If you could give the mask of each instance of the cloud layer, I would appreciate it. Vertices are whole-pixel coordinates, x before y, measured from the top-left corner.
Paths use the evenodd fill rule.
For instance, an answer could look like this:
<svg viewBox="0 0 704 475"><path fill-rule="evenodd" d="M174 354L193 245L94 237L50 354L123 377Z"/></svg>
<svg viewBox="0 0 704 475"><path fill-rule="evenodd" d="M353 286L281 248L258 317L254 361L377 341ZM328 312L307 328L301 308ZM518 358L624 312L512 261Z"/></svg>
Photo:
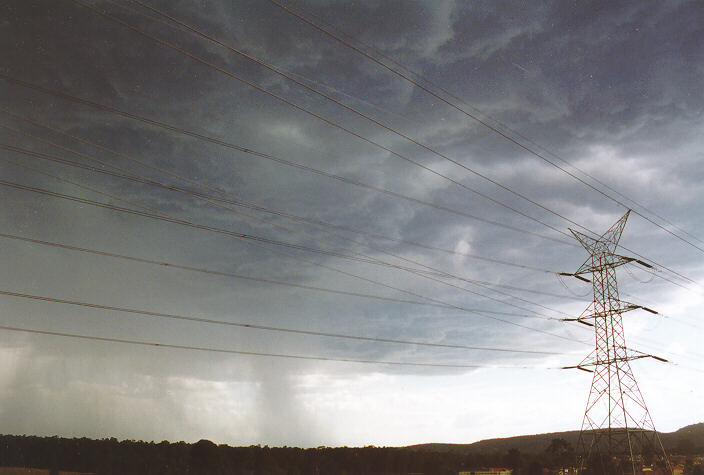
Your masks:
<svg viewBox="0 0 704 475"><path fill-rule="evenodd" d="M218 205L183 194L3 150L2 180L132 208L141 206L201 225L288 243L289 247L276 246L0 186L2 232L75 246L312 287L455 306L460 309L341 295L136 263L2 238L0 290L259 325L450 344L550 351L557 356L434 348L227 328L1 296L0 311L5 326L245 351L352 359L489 366L495 369L463 370L287 360L169 350L1 332L0 432L180 440L210 439L234 444L385 445L432 441L466 442L485 437L577 428L590 381L580 376L549 369L581 361L593 339L588 329L559 322L560 317L579 314L591 299L589 287L542 271L574 271L587 253L561 232L579 224L601 233L626 211L621 206L269 2L153 2L157 8L269 64L428 147L422 147L132 3L96 2L91 5L310 112L306 113L73 2L5 1L2 13L3 75L143 116L257 152L257 156L58 98L3 80L2 143L100 167L111 165L158 182L211 194L218 190L253 206ZM370 2L303 2L289 5L372 46L467 101L449 100L625 204L665 225L653 212L692 234L667 226L699 248L704 223L698 210L702 195L702 14L694 2L595 4L498 5L493 2ZM702 277L701 252L634 214L623 236L623 245L678 273L659 272L679 286L636 269L621 272L622 298L660 309L670 318L628 315L629 344L680 363L679 368L638 365L641 386L658 426L667 431L704 418L692 398L703 389L692 369L704 356L696 350L702 329L694 314L702 287L682 279ZM661 388L675 377L694 391L666 401ZM460 183L453 183L403 159L406 158ZM398 266L423 269L431 275L405 272ZM373 146L340 126L395 152ZM312 227L282 213L317 222ZM477 175L481 174L515 192L504 190ZM100 191L102 195L38 171ZM442 159L443 154L477 173Z"/></svg>

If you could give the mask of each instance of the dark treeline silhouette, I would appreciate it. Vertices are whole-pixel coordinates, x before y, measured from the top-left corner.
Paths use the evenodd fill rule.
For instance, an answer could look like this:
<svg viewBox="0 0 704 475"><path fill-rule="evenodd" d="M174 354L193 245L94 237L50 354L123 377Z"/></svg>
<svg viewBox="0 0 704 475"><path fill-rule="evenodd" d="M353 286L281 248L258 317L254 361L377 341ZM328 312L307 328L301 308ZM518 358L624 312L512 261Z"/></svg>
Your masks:
<svg viewBox="0 0 704 475"><path fill-rule="evenodd" d="M26 467L46 469L54 473L65 471L104 474L210 474L259 475L409 475L413 474L436 475L454 475L463 470L474 470L484 467L504 467L513 469L516 475L542 474L544 468L553 469L571 466L575 459L574 445L562 437L553 437L549 440L539 439L543 442L532 450L522 450L520 445L494 450L486 450L485 443L466 445L464 450L458 450L459 446L453 446L451 450L426 447L382 447L340 448L320 447L313 449L259 446L233 447L204 440L191 444L184 442L148 442L132 440L73 438L0 435L0 467ZM704 452L700 437L704 424L698 424L668 435L677 435L681 438L668 440L672 452L686 455Z"/></svg>
<svg viewBox="0 0 704 475"><path fill-rule="evenodd" d="M184 442L169 443L165 441L159 443L127 440L105 439L100 440L50 437L18 436L0 435L0 466L26 467L105 474L168 474L307 475L325 474L346 475L397 475L419 473L427 475L455 475L461 470L500 466L522 469L521 473L541 473L542 468L561 463L560 457L565 458L564 450L572 450L568 443L557 443L557 450L545 450L539 454L527 455L514 448L502 454L464 454L407 448L366 447L358 448L333 448L323 447L308 449L286 447L274 448L266 446L234 447L218 445L204 439L191 445Z"/></svg>

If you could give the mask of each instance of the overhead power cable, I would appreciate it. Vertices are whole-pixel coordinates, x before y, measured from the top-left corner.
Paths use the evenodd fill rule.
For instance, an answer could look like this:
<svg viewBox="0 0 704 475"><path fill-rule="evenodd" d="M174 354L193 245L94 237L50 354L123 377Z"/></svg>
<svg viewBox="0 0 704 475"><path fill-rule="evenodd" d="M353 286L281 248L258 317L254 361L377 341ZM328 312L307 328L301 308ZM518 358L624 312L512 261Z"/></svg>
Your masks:
<svg viewBox="0 0 704 475"><path fill-rule="evenodd" d="M515 231L533 235L546 239L572 246L577 246L573 241L568 242L492 221L428 202L343 177L331 174L303 165L249 149L171 125L136 115L107 106L32 84L0 73L0 78L14 84L85 105L175 132L246 153L341 181L412 202L421 204L462 216ZM80 138L0 108L3 113L72 138L83 143L90 143ZM693 280L673 270L624 247L628 251L666 270L683 279L696 284ZM96 144L91 144L105 151L106 148ZM657 275L669 282L675 283L663 276ZM174 174L164 170L165 173L178 176ZM227 193L217 189L215 190L220 193ZM65 148L56 144L52 145L65 149ZM143 162L142 165L154 167ZM681 284L675 284L684 288Z"/></svg>
<svg viewBox="0 0 704 475"><path fill-rule="evenodd" d="M64 337L78 339L117 343L184 350L253 356L307 360L371 364L382 365L405 366L466 369L485 368L509 368L516 369L523 368L528 369L541 367L497 365L453 364L391 361L342 358L302 355L257 352L196 346L182 345L148 341L113 338L89 335L43 330L15 327L0 325L0 330ZM557 368L543 368L547 369L559 369Z"/></svg>
<svg viewBox="0 0 704 475"><path fill-rule="evenodd" d="M287 218L295 222L302 222L320 226L334 228L379 239L413 246L421 248L484 261L494 264L500 264L526 270L552 274L557 274L553 271L533 266L511 262L470 253L465 253L391 237L379 234L367 232L353 228L311 219L275 210L249 202L236 199L230 199L206 194L188 189L189 194L211 200ZM141 177L131 174L117 172L104 168L86 164L44 153L4 144L0 144L1 149L65 165L138 183L160 187L166 189L185 189L172 185L167 185L148 178ZM0 125L0 127L17 132L25 133L16 129ZM116 169L120 168L102 162L107 166ZM549 294L553 296L566 297L558 294ZM527 290L529 289L515 288L517 290Z"/></svg>
<svg viewBox="0 0 704 475"><path fill-rule="evenodd" d="M245 79L217 65L183 49L165 40L158 38L143 30L94 6L78 0L71 0L76 4L89 9L102 16L162 45L194 60L273 98L309 115L393 155L430 172L515 213L551 229L558 233L570 237L567 233L561 229L557 228L472 188L450 177L420 163L404 155L394 151L337 123L264 88ZM467 169L507 191L557 216L595 236L599 236L599 234L564 216L497 182L451 159L444 157ZM646 258L638 254L638 257Z"/></svg>
<svg viewBox="0 0 704 475"><path fill-rule="evenodd" d="M298 80L287 73L253 56L231 46L174 17L139 0L132 0L132 1L153 12L185 28L193 33L233 52L289 80L311 92L318 95L371 122L405 139L442 158L451 162L492 183L525 199L527 198L445 155L407 135L398 131L391 127L373 118ZM420 265L436 272L442 272L435 268L424 265L414 261L410 261L415 264ZM479 283L472 279L471 284L482 285L486 283ZM410 260L391 254L395 257L406 261ZM544 209L548 209L530 200L528 200ZM460 278L460 280L468 281L469 280ZM450 277L457 278L457 276L451 276Z"/></svg>
<svg viewBox="0 0 704 475"><path fill-rule="evenodd" d="M374 259L369 256L362 255L363 259L357 259L344 253L333 253L329 251L296 245L272 240L270 243L335 257L353 260L360 262L392 268L412 273L421 277L485 298L507 305L511 304L491 296L484 294L440 280L431 276L447 278L452 277L522 301L557 313L561 311L490 287L495 286L515 290L571 299L572 297L508 285L499 285L489 282L463 278L429 267L434 273L428 273L422 269L410 268ZM77 183L40 170L8 159L0 156L0 159L12 164L81 188L138 207L150 212L168 217L168 215L148 207L143 206L131 201L123 199ZM0 143L0 149L7 149L12 150L16 147L6 146ZM536 313L531 319L542 316ZM452 308L447 305L437 305L446 308ZM516 306L520 309L530 311L526 308ZM551 317L543 316L547 319L554 319ZM158 182L150 182L150 184L158 184ZM396 257L403 258L390 254Z"/></svg>
<svg viewBox="0 0 704 475"><path fill-rule="evenodd" d="M501 300L494 297L441 280L418 270L381 261L362 254L363 259L359 259L340 253L332 253L328 251L271 240L271 242L284 247L294 247L301 250L354 260L365 263L394 268L413 273L426 279L506 305L535 314L534 318L544 318L548 320L554 320L554 318L542 315L530 309ZM184 221L159 211L86 186L64 179L52 174L0 157L2 159L16 165L86 190L132 205L168 218ZM558 313L563 313L556 309L492 288L492 283L462 278L448 274L429 266L424 266L439 273L441 277L453 277L493 291L501 294L544 309ZM404 292L408 292L393 286L389 286L378 282L369 280L355 274L348 273L332 267L327 267L319 263L302 259L293 255L266 247L269 251L282 253L293 259L319 266L379 285ZM105 166L113 168L119 168L97 159L65 147L58 146L63 149L95 161ZM222 230L231 237L235 237L232 231L214 228L206 230L217 232ZM503 286L515 290L520 290L533 292L532 289L527 289L511 286ZM149 184L154 184L172 189L177 188L153 181ZM394 254L389 255L423 266L423 264L403 258ZM687 288L660 275L661 278L686 289ZM257 241L264 238L255 237L251 243L257 245ZM185 221L177 224L187 225L191 222ZM137 176L135 177L147 181L150 181L144 177ZM130 158L117 152L111 151L126 158ZM1 147L11 149L16 147L3 146ZM0 126L13 130L17 130L4 126ZM59 145L48 142L55 146ZM418 294L409 293L413 296Z"/></svg>
<svg viewBox="0 0 704 475"><path fill-rule="evenodd" d="M359 139L377 148L425 170L489 201L565 236L570 237L566 232L488 195L465 184L453 178L389 148L338 123L289 100L231 72L219 66L165 40L159 38L141 29L94 6L79 0L71 0L76 4L89 9L102 16L191 59L215 70L289 106ZM582 226L526 197L515 191L475 171L456 161L436 152L432 152L483 178L513 194L542 208L581 228Z"/></svg>
<svg viewBox="0 0 704 475"><path fill-rule="evenodd" d="M233 237L251 241L279 246L334 257L370 264L388 267L397 267L392 264L377 260L360 258L335 251L315 248L250 234L233 231L195 223L191 221L174 217L168 214L123 198L97 190L43 171L14 161L1 156L0 159L12 164L55 179L62 182L67 183L80 188L142 209L146 211L139 211L127 208L122 208L118 207L121 211L155 219L161 219L173 223L227 235Z"/></svg>
<svg viewBox="0 0 704 475"><path fill-rule="evenodd" d="M374 249L411 263L424 267L429 270L410 268L382 261L360 253L361 258L345 254L286 243L269 239L270 243L298 249L357 261L375 265L379 265L405 271L444 285L524 310L530 310L506 302L491 296L469 289L455 285L435 277L448 277L458 279L472 284L548 310L560 313L560 311L508 293L504 291L492 288L492 283L463 278L449 274L433 267L424 265L419 262L378 249ZM72 185L137 207L156 214L167 216L166 214L110 194L105 193L90 187L85 186L32 167L15 162L6 158L0 157L1 159L18 166ZM61 148L112 168L120 168L95 158L61 146ZM190 192L154 181L153 183L175 191L181 191L191 196L195 196ZM202 197L207 202L232 211L236 211L229 207ZM532 289L523 289L511 286L506 286L510 288L532 292ZM252 235L243 235L242 239L250 239ZM260 238L255 236L253 240L258 241L266 238ZM1 146L10 150L15 147ZM0 126L13 130L5 126Z"/></svg>
<svg viewBox="0 0 704 475"><path fill-rule="evenodd" d="M375 250L393 257L425 268L427 270L415 269L383 262L361 253L356 253L362 256L362 262L384 265L411 272L424 278L490 299L495 300L495 298L433 278L429 275L457 279L522 301L530 304L537 305L547 310L558 311L545 306L494 288L497 286L492 283L460 277L421 263L351 239L343 235L323 229L323 231L332 234L337 237L358 244L362 244ZM73 135L63 133L45 125L0 108L1 112L44 128L61 133L81 142L108 152L140 165L166 173L171 176L197 186L202 186L218 193L229 194L216 188L185 177L143 161L135 159L124 154ZM91 156L38 137L20 130L0 125L14 132L28 136L40 141L98 163L104 166L121 170L144 179L144 177ZM171 190L180 192L205 201L213 205L233 211L238 211L197 193L153 180L155 184ZM538 293L532 289L524 289L513 286L500 285L499 287ZM260 219L250 215L246 215L256 219ZM284 228L288 231L294 231L288 228ZM269 221L264 221L270 224L274 224ZM340 253L337 257L343 257Z"/></svg>
<svg viewBox="0 0 704 475"><path fill-rule="evenodd" d="M392 264L377 260L367 256L363 258L357 258L344 254L297 245L250 235L246 235L242 234L239 238L248 239L252 238L256 241L265 242L286 247L292 247L296 249L353 260L370 264L379 265L395 268L413 273L440 283L451 286L477 295L504 303L504 302L489 296L433 278L423 274L421 270L409 268ZM153 213L168 217L169 216L159 211L100 191L34 168L0 157L2 159L17 166L22 167L80 188L86 190L129 204ZM479 283L466 279L461 279L487 288L483 283ZM533 302L517 297L513 297L525 302L534 304ZM437 271L440 276L445 277L450 275ZM554 310L539 304L535 304L549 310ZM494 291L507 295L505 292L499 291L494 289ZM231 231L226 231L229 235L233 235Z"/></svg>
<svg viewBox="0 0 704 475"><path fill-rule="evenodd" d="M0 112L4 113L13 117L52 131L118 156L141 165L167 174L194 185L206 188L217 193L233 197L229 193L212 186L196 181L143 161L135 159L124 154L73 135L64 132L33 120L0 108ZM243 202L235 197L235 201L207 195L189 190L185 190L151 180L151 182L172 190L184 192L201 199L206 198L210 200L220 201L261 211L305 223L311 226L317 226L318 224L309 219L269 209L255 204ZM32 138L69 152L99 163L104 166L119 169L121 168L41 138L20 130L1 125L0 126L12 131ZM476 257L493 263L497 263L554 274L554 271L518 264L480 256ZM462 253L435 248L414 243L409 243L417 246L470 257L474 257L474 254ZM42 158L55 161L59 160L66 164L72 164L63 160L42 155ZM319 222L323 227L338 227L329 223ZM398 242L408 242L383 236L373 235ZM9 150L19 151L19 149L8 146L2 146ZM343 227L359 234L371 234ZM345 236L334 234L336 236L346 240L351 240ZM101 173L102 169L94 169L93 170ZM352 240L356 245L361 242ZM135 175L130 170L128 174Z"/></svg>
<svg viewBox="0 0 704 475"><path fill-rule="evenodd" d="M35 136L20 130L1 125L2 127L86 158L97 162L106 167L124 170L127 174L111 172L103 168L98 168L57 157L16 147L0 144L0 148L32 156L113 176L146 184L154 185L173 190L184 190L172 185L167 185L163 183L137 175L129 171L87 155ZM81 138L61 131L27 118L10 112L0 108L1 112L30 123L36 126L44 128L117 155L123 158L171 175L193 184L200 185L200 183L142 161L134 159L119 152L99 145ZM243 206L281 216L285 216L298 221L307 221L307 219L273 210L248 203L206 195L186 189L187 194L212 200L224 202L238 206ZM514 290L543 294L560 298L568 298L568 296L507 285L498 285L494 283L474 280L468 280L475 284L493 287L497 286ZM498 262L528 269L533 269L549 273L555 272L542 269L536 269L528 266L502 261ZM228 194L216 188L205 186L219 193ZM477 258L495 262L495 259L476 256ZM334 226L323 222L323 225ZM441 249L437 249L446 252L453 252ZM663 279L673 283L668 279ZM564 287L564 282L560 281Z"/></svg>
<svg viewBox="0 0 704 475"><path fill-rule="evenodd" d="M631 209L631 207L562 167L540 153L525 145L486 121L467 111L433 91L429 88L376 58L306 17L275 0L269 0L271 3L319 31L372 61L424 91L487 128L536 157L540 159L613 202L627 209ZM703 253L703 248L682 237L636 210L631 211L671 235ZM567 160L559 159L593 179L602 185L608 187L598 180L573 166ZM144 6L157 13L160 12L138 0L131 0L134 2ZM193 31L191 28L174 19L170 19ZM532 202L547 211L553 212L539 204ZM660 219L675 227L664 218L660 217ZM640 205L644 210L649 211L644 206ZM702 240L692 236L701 243ZM568 220L571 224L580 225Z"/></svg>
<svg viewBox="0 0 704 475"><path fill-rule="evenodd" d="M88 155L17 129L3 125L0 125L3 128L53 146L68 152L98 163L105 167L116 169L124 171L127 175L120 174L112 172L107 174L124 179L129 179L140 183L158 186L171 190L181 192L219 206L221 206L217 203L212 203L212 200L217 201L223 201L227 203L230 201L220 198L207 196L200 193L167 184L147 178L133 172ZM10 112L0 107L0 111L13 117L27 122L39 127L45 128L73 139L111 153L144 166L160 171L197 186L202 184L198 181L192 180L141 160L137 160L124 154L73 135L66 133L25 117ZM22 149L17 147L0 144L0 148L27 155L57 162L64 164L77 166L101 173L107 173L106 169L92 167L49 155ZM362 254L368 260L364 262L388 266L408 271L427 278L429 277L418 270L383 262ZM479 281L472 279L465 279L445 273L442 271L429 267L438 273L441 277L448 276L460 279L485 288L497 286L490 282ZM546 294L563 298L561 295L543 292L537 292L531 289L526 289L518 287L503 285L499 286L515 290L521 290L536 293ZM431 279L441 283L494 300L496 299L483 294L479 294L463 287L458 287L443 281ZM69 181L69 183L84 189L88 189L105 196L106 194L97 190ZM36 169L30 168L34 171L62 181L67 182L66 180ZM214 191L225 195L229 195L228 193L208 185L202 185L203 186ZM518 299L528 303L534 304L536 303L499 291L498 292ZM686 288L662 276L656 274L652 274L682 287ZM536 304L548 310L558 311L542 305ZM106 195L112 198L119 200L121 199L112 195ZM423 266L423 264L411 260L410 262ZM401 259L408 260L394 254L389 254ZM15 162L11 162L18 166L27 167ZM334 235L348 239L338 234L333 233ZM337 257L343 257L344 255L338 253ZM233 202L237 206L241 205L237 202ZM313 252L325 252L320 250L316 250ZM230 207L225 207L229 210L234 211ZM274 214L280 215L280 213L273 211ZM128 203L141 207L132 202ZM527 310L521 307L516 307L525 310ZM260 208L261 211L266 208ZM381 249L380 252L386 252ZM354 259L351 255L349 258Z"/></svg>
<svg viewBox="0 0 704 475"><path fill-rule="evenodd" d="M560 313L560 311L539 303L496 289L494 283L469 279L447 273L434 267L425 265L417 261L391 253L384 252L391 256L423 267L428 270L411 268L379 260L361 253L361 258L342 253L308 247L246 234L241 234L241 238L272 244L345 259L392 268L412 273L420 277L491 300L525 310L531 311L523 307L519 307L494 297L444 281L439 278L451 278L466 282L544 309ZM108 197L162 216L170 217L169 215L153 209L119 197L80 184L14 161L1 156L0 159L12 164L98 194ZM547 293L529 289L506 285L499 286L515 290L545 294ZM383 250L372 248L383 253ZM226 231L230 236L231 231ZM556 294L548 294L562 297Z"/></svg>
<svg viewBox="0 0 704 475"><path fill-rule="evenodd" d="M314 250L307 247L303 249L326 254L376 265L386 266L409 272L424 278L430 278L434 281L485 297L494 299L483 294L479 294L463 287L458 287L430 276L455 279L469 283L528 303L537 305L549 310L555 310L494 288L499 287L539 294L568 298L567 296L502 284L464 278L384 250L356 240L313 224L305 223L322 231L355 244L360 244L387 255L424 268L418 269L385 262L362 253L354 252L359 258L340 253L331 255L329 251ZM100 164L106 167L122 170L135 178L138 182L157 186L182 193L195 198L203 200L212 205L223 208L278 227L282 226L237 210L221 203L225 202L229 204L229 200L212 197L147 178L133 172L88 155L11 127L0 125L0 127L28 136ZM28 151L16 147L0 144L0 148L35 157L59 162L70 165L70 161ZM129 160L158 170L162 169L107 148L82 139L81 141ZM169 174L196 185L200 183L170 172ZM39 170L33 169L37 173L44 174L65 182L66 180ZM74 185L86 189L86 187L77 183L69 182ZM282 227L289 232L297 232L287 227ZM124 179L125 175L111 174ZM281 215L281 213L272 210L272 214ZM97 173L102 170L91 166ZM104 193L91 189L91 191L105 195ZM11 162L18 166L27 167L15 162ZM258 207L256 209L270 211L265 208ZM307 221L303 218L297 217L299 221ZM141 207L130 201L133 206ZM234 206L241 206L236 201ZM149 207L145 209L154 212ZM36 121L29 121L37 125ZM0 112L4 112L0 107ZM16 117L22 117L11 114Z"/></svg>
<svg viewBox="0 0 704 475"><path fill-rule="evenodd" d="M380 50L356 37L327 22L320 17L309 11L305 11L305 14L301 13L300 5L298 9L299 14L313 18L327 27L335 31L340 35L356 43L373 52L378 56L392 63L404 71L415 77L451 98L470 108L474 113L483 117L495 124L501 129L525 141L592 180L605 188L646 211L680 232L703 244L704 240L698 238L634 199L622 193L555 153L497 119L473 106L464 99L431 80ZM166 25L173 26L155 17L154 20ZM371 107L377 107L373 104L368 103ZM343 92L336 91L341 94L348 95ZM354 98L360 101L363 99Z"/></svg>
<svg viewBox="0 0 704 475"><path fill-rule="evenodd" d="M448 309L453 308L445 304L400 299L378 295L348 291L308 285L255 277L234 273L155 260L126 255L105 251L86 248L50 241L41 240L7 233L0 233L0 237L8 239L40 245L85 253L145 264L153 265L165 268L183 270L216 276L289 287L347 296L380 300L404 304L427 306ZM533 318L535 316L524 314L520 314L483 309L471 309L474 311L482 313Z"/></svg>
<svg viewBox="0 0 704 475"><path fill-rule="evenodd" d="M110 149L93 143L38 122L18 115L4 109L0 108L0 111L15 118L25 121L39 127L45 128L73 139L96 147L106 151L110 151ZM43 92L61 97L81 103L88 101L83 100L72 96L64 97L66 95L57 91L49 90L12 78L0 74L0 78L16 84ZM45 140L24 132L5 126L1 126L13 131L18 132L31 137L35 139L49 143L54 146L73 153L77 152L57 144ZM162 169L140 161L142 165L154 168L177 177L180 176ZM687 288L659 274L656 275L662 279L686 289ZM110 110L118 115L130 116L131 114L116 110ZM100 108L104 107L108 109L107 106L102 106L98 104L88 102L91 105ZM148 119L140 118L148 123L155 122ZM190 133L187 131L183 131L188 135L192 134L197 137L199 134ZM215 188L218 193L226 194L226 192ZM159 124L168 129L171 127L166 124ZM124 154L112 151L112 153L116 153L124 158ZM671 272L676 274L675 270ZM216 141L218 139L211 139Z"/></svg>
<svg viewBox="0 0 704 475"><path fill-rule="evenodd" d="M211 195L207 195L197 191L189 190L192 194L198 196L225 203L286 218L296 222L303 222L321 226L328 227L378 239L444 253L522 269L532 271L550 274L558 274L554 271L529 265L502 260L471 253L461 252L383 235L365 231L350 227L307 218L276 210L238 199L230 199ZM157 186L169 189L178 188L172 185L164 185L148 178L141 178L130 174L117 172L102 167L98 167L52 155L5 144L0 144L1 149L89 171L143 184ZM0 125L0 127L25 134L16 129Z"/></svg>
<svg viewBox="0 0 704 475"><path fill-rule="evenodd" d="M199 182L189 179L142 161L134 159L128 156L86 140L60 131L39 123L30 119L23 117L0 108L1 111L11 116L28 122L34 125L45 128L70 137L74 139L117 155L128 160L133 161L153 169L164 172L170 175L196 185L200 185ZM95 161L106 167L121 169L121 168L74 150L57 144L16 129L0 125L0 126L12 131L23 134L71 153L76 154L90 160ZM478 293L465 288L456 286L436 279L431 279L444 285L448 285L458 289L476 294L489 299L496 300L495 298ZM496 286L492 283L465 279L460 278L460 280L465 280L473 284L486 288ZM431 278L426 275L418 274L418 270L411 269L386 263L388 265L403 270L409 271L426 278ZM534 302L500 291L496 291L531 304L535 304ZM168 189L180 191L175 187L158 182L155 183ZM524 289L511 286L502 286L515 290L526 290L537 293L531 289ZM226 192L211 187L205 186L215 191L226 195ZM537 305L548 310L559 312L557 310L538 304ZM185 191L188 195L195 196L192 191ZM44 171L34 170L40 173L46 174ZM424 265L414 261L409 261L419 265ZM429 268L442 273L442 272L429 266ZM54 178L66 181L57 177L50 175ZM74 184L85 189L83 185ZM522 307L515 307L524 310L528 310ZM403 259L401 256L390 255ZM13 146L7 149L14 150ZM370 256L364 256L371 260ZM135 173L124 170L131 174ZM104 193L95 191L104 195ZM41 158L49 158L43 156ZM32 155L38 156L33 153ZM120 199L116 197L114 199ZM380 252L386 252L382 250ZM503 301L498 302L505 303ZM456 278L456 276L451 276ZM665 280L670 280L665 278ZM18 164L16 165L23 166Z"/></svg>
<svg viewBox="0 0 704 475"><path fill-rule="evenodd" d="M346 291L328 288L255 277L233 273L177 264L125 255L120 254L68 245L56 242L39 240L6 233L0 233L0 237L15 240L92 254L136 262L155 265L168 268L191 271L200 273L261 283L277 285L342 295L387 301L398 303L445 308L451 308L446 305L409 300L400 299L378 295ZM492 311L475 309L482 312L493 313Z"/></svg>
<svg viewBox="0 0 704 475"><path fill-rule="evenodd" d="M467 218L504 229L535 236L544 239L574 247L579 247L573 240L567 241L520 228L440 205L356 180L327 172L299 163L229 142L176 126L134 114L58 91L33 84L0 73L0 79L30 89L107 112L187 136L213 144L304 171L400 199ZM15 115L7 110L2 111L11 115ZM52 129L59 133L68 134Z"/></svg>
<svg viewBox="0 0 704 475"><path fill-rule="evenodd" d="M48 190L15 183L0 179L0 185L22 190L54 197L133 215L185 225L184 220L149 213L113 205L55 192ZM377 285L404 293L430 302L446 304L447 303L424 295L360 276L320 263L286 253L291 258L330 270ZM527 330L566 340L588 345L587 343L571 338L497 317L481 314L461 305L447 304L452 308L486 318L498 321ZM217 230L204 225L193 225L198 229L211 230L215 232L219 232L229 236L230 232L223 230ZM273 252L284 253L283 251L269 248L265 246L265 248ZM263 244L253 241L249 241L255 245L263 246ZM238 237L236 232L229 237Z"/></svg>
<svg viewBox="0 0 704 475"><path fill-rule="evenodd" d="M132 1L169 20L197 35L251 61L309 91L382 128L418 146L436 156L452 163L457 166L486 181L561 218L575 225L579 225L558 213L485 175L404 133L403 133L388 125L298 80L289 74L262 60L231 46L218 39L139 0ZM546 224L522 213L513 208L508 206L503 203L473 189L464 187L470 191L480 196L521 215L545 225ZM446 179L450 177L438 173L407 157L399 157ZM561 232L554 228L550 229ZM242 77L237 79L242 81Z"/></svg>
<svg viewBox="0 0 704 475"><path fill-rule="evenodd" d="M226 235L226 236L244 239L251 244L259 246L263 243L283 246L331 256L347 258L370 264L378 265L416 273L415 269L412 269L373 259L359 259L340 253L331 253L327 251L283 242L240 233L229 230L202 225L170 215L102 191L91 188L32 167L15 162L4 157L0 157L3 160L15 165L75 186L80 188L142 209L147 211L140 212L140 216L156 219L162 219L169 222ZM534 318L544 318L551 321L555 318L541 315L531 310L467 288L458 286L433 277L427 274L417 273L419 276L447 286L467 292L506 305L537 314ZM504 294L533 305L558 313L563 313L558 310L515 296L499 290L492 289L496 292ZM355 274L349 274L332 267L325 267L337 272L341 272L362 280L380 285L384 284L364 278ZM325 268L324 265L285 253L290 258ZM396 287L384 285L387 287L404 292L410 293ZM282 251L265 247L268 251L282 253ZM128 208L120 208L121 212ZM480 284L474 284L485 287Z"/></svg>
<svg viewBox="0 0 704 475"><path fill-rule="evenodd" d="M318 90L300 81L283 71L255 57L233 47L163 12L139 0L132 1L173 22L193 33L233 52L289 80L311 92L365 119L443 159L448 161L518 197L585 230L591 231L578 223L483 174L397 130ZM465 112L470 117L541 159L620 205L628 209L629 207L546 158L478 118ZM526 215L511 207L471 188L465 187L469 190L489 200L523 216L545 225L547 224ZM691 246L703 252L704 249L681 237L636 211L635 213ZM434 173L433 170L405 157L399 157ZM462 111L462 109L445 100L445 102ZM237 79L246 83L242 78L237 77ZM444 178L449 179L446 175L439 175ZM269 94L275 97L280 98L280 96ZM557 229L547 226L551 229L558 231Z"/></svg>
<svg viewBox="0 0 704 475"><path fill-rule="evenodd" d="M505 348L436 343L429 342L377 337L373 337L287 328L206 318L159 312L79 301L48 297L15 292L0 289L0 295L47 302L63 304L126 313L147 317L153 317L189 321L199 323L230 326L257 330L334 338L376 342L440 348L449 348L467 350L476 350L498 352L555 355L561 353L533 350L526 350Z"/></svg>

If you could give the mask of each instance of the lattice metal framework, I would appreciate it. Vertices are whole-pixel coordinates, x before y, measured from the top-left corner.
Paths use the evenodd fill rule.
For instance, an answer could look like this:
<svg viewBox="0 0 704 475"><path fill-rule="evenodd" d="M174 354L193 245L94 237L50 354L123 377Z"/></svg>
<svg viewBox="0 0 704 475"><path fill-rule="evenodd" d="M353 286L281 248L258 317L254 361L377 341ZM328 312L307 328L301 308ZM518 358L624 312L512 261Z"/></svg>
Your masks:
<svg viewBox="0 0 704 475"><path fill-rule="evenodd" d="M662 358L628 349L625 342L622 314L628 310L642 309L652 313L658 313L648 308L622 301L619 297L616 268L630 262L636 262L651 268L646 262L615 254L616 249L630 212L630 210L600 237L596 239L570 229L575 237L591 255L573 275L582 280L589 280L583 275L592 274L593 302L577 319L566 319L594 327L596 348L578 365L570 367L593 373L593 378L581 429L578 447L581 470L596 473L640 473L643 465L655 460L667 473L671 473L671 467L639 388L629 362L636 359L651 357L664 362Z"/></svg>

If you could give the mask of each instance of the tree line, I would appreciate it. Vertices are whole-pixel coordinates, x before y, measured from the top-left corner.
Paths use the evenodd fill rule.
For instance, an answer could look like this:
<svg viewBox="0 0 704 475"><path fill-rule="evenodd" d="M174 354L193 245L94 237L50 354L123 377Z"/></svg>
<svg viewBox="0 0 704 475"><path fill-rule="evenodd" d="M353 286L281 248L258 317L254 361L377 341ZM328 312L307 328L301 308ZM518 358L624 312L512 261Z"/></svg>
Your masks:
<svg viewBox="0 0 704 475"><path fill-rule="evenodd" d="M500 453L480 453L367 446L355 448L346 447L332 448L328 447L308 448L255 446L233 447L202 440L192 444L184 442L148 442L131 440L46 437L0 435L0 467L27 467L47 469L55 473L66 471L102 474L193 474L276 475L407 475L415 474L434 475L456 475L459 471L490 467L504 467L513 469L516 474L542 474L544 468L555 469L573 465L576 457L571 443L559 438L554 439L539 453L523 453L515 447Z"/></svg>

